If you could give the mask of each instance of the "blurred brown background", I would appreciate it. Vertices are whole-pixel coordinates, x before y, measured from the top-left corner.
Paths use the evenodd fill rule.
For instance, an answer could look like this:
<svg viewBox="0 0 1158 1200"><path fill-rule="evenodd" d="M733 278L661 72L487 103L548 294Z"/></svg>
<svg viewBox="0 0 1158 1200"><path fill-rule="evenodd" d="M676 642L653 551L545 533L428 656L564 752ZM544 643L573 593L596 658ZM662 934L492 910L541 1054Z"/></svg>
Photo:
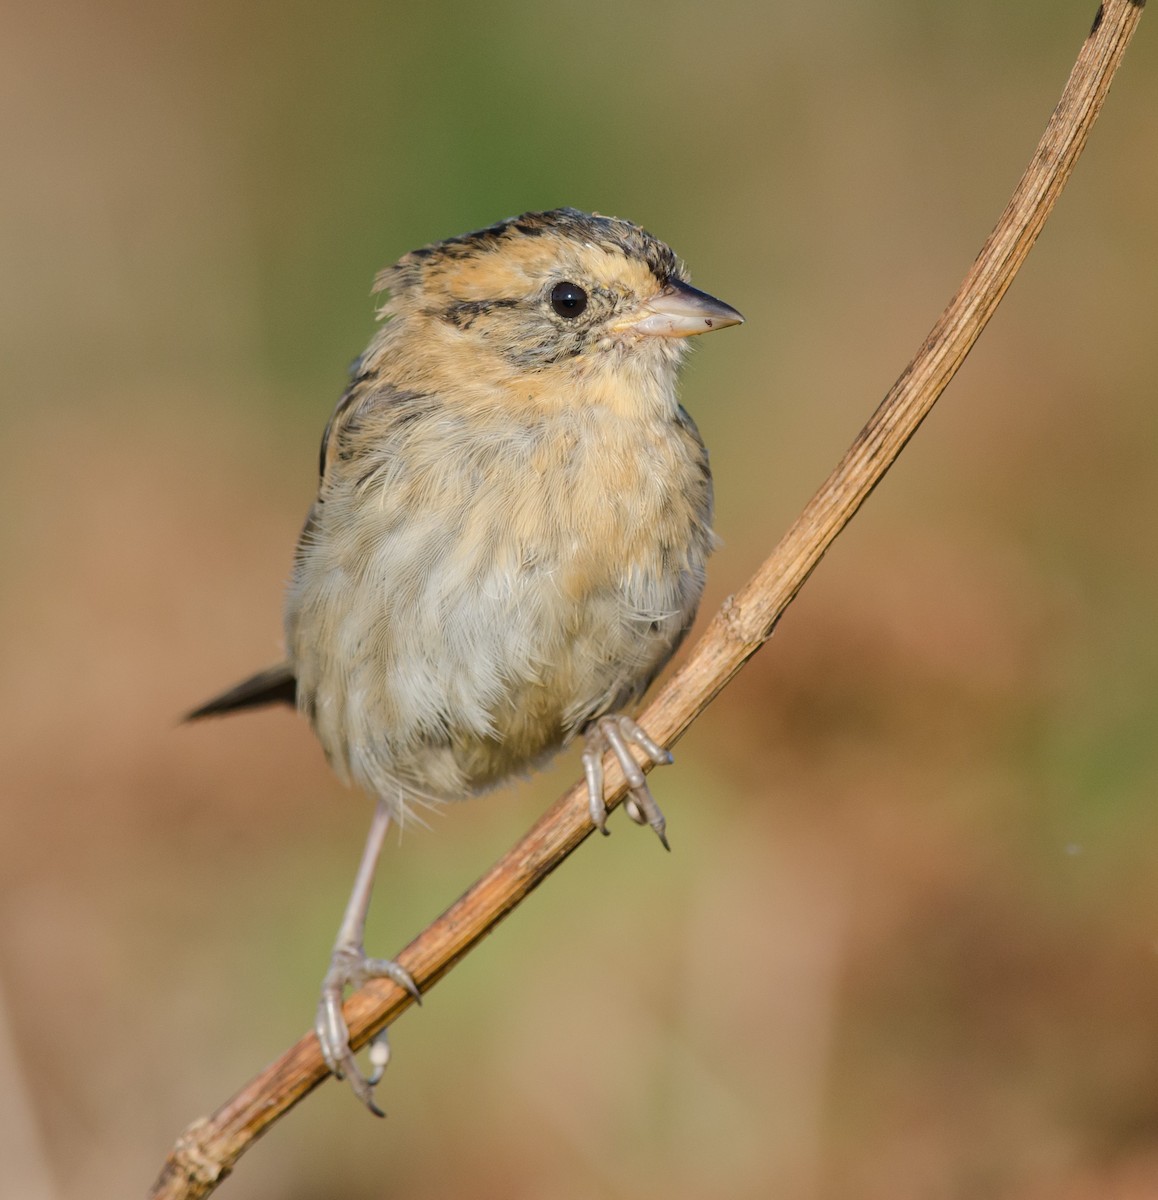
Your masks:
<svg viewBox="0 0 1158 1200"><path fill-rule="evenodd" d="M177 715L278 654L281 586L312 489L320 431L372 326L372 274L408 248L527 209L570 204L638 219L685 255L699 284L740 307L749 324L698 348L683 393L713 451L721 536L706 612L747 577L843 451L955 288L1030 154L1094 14L1095 0L670 4L89 4L10 6L0 47L0 359L3 363L0 555L0 1192L17 1200L95 1200L141 1194L182 1127L219 1103L305 1030L369 816L369 803L334 783L305 724L283 712L181 728ZM406 1197L1128 1198L1158 1196L1158 408L1154 403L1158 301L1158 17L1146 19L1087 152L1040 245L942 405L812 579L767 648L678 746L678 766L655 777L674 843L671 857L617 815L610 840L591 843L395 1029L381 1124L329 1083L257 1145L220 1194L240 1200ZM371 950L395 951L465 888L578 772L571 754L548 776L446 814L387 849L371 929Z"/></svg>

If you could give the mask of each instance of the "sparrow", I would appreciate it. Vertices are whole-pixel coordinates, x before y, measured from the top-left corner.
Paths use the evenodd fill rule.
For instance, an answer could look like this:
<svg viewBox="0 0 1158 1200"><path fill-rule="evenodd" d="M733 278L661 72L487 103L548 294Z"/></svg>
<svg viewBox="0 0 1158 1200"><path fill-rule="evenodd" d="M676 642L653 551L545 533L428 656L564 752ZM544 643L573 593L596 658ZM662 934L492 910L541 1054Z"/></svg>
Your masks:
<svg viewBox="0 0 1158 1200"><path fill-rule="evenodd" d="M322 986L315 1028L328 1067L380 1116L373 1094L390 1053L383 1033L371 1044L368 1075L356 1064L341 1006L346 989L385 976L421 999L412 976L392 960L366 957L362 938L377 862L387 830L422 806L476 795L542 763L579 736L591 821L607 834L602 761L613 753L628 780L627 813L665 839L665 821L631 748L656 765L672 761L628 713L679 646L696 615L715 538L709 457L695 424L677 400L677 371L692 336L742 323L737 310L690 285L687 269L667 245L628 220L562 208L520 216L411 251L376 277L382 324L356 364L321 439L319 489L298 541L284 609L286 661L253 676L189 714L192 719L278 702L293 704L310 720L334 770L378 802L367 843Z"/></svg>

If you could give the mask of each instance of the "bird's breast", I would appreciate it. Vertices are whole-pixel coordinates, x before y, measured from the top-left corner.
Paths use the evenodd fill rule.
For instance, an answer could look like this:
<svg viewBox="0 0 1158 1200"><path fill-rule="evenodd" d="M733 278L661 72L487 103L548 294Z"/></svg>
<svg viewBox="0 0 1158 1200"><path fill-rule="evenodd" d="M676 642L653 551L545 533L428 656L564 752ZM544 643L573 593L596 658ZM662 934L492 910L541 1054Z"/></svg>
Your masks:
<svg viewBox="0 0 1158 1200"><path fill-rule="evenodd" d="M672 654L698 605L710 543L711 493L705 453L689 421L631 423L607 412L577 412L518 422L470 422L446 412L384 444L371 469L362 462L357 479L333 481L316 513L319 527L300 552L287 613L287 632L303 698L331 758L373 792L396 786L408 794L453 797L491 785L550 753L594 716L633 700Z"/></svg>

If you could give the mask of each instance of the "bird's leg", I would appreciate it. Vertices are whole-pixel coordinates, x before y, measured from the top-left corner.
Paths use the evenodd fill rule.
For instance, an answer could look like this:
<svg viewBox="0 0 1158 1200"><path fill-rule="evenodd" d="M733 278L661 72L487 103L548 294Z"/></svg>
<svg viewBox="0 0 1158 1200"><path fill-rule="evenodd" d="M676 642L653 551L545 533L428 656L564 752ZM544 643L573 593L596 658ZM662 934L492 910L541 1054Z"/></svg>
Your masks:
<svg viewBox="0 0 1158 1200"><path fill-rule="evenodd" d="M620 714L612 714L598 718L587 727L584 734L586 743L582 759L588 794L589 813L593 822L602 833L607 834L604 789L603 754L609 750L614 753L628 783L629 793L623 804L628 816L638 824L648 824L656 833L664 847L670 849L665 834L665 818L650 791L644 773L629 750L629 742L640 746L655 765L666 765L674 761L671 753L659 745L630 717Z"/></svg>
<svg viewBox="0 0 1158 1200"><path fill-rule="evenodd" d="M419 990L410 974L394 960L369 958L363 948L365 924L378 860L391 819L387 805L379 800L372 822L354 884L332 953L329 969L323 981L315 1024L315 1031L326 1063L336 1078L347 1078L355 1093L374 1114L384 1115L374 1102L372 1089L381 1077L390 1056L385 1027L372 1041L370 1047L371 1074L365 1077L360 1071L349 1043L349 1031L342 1012L343 997L347 987L357 988L370 979L386 977L392 980L421 1002Z"/></svg>

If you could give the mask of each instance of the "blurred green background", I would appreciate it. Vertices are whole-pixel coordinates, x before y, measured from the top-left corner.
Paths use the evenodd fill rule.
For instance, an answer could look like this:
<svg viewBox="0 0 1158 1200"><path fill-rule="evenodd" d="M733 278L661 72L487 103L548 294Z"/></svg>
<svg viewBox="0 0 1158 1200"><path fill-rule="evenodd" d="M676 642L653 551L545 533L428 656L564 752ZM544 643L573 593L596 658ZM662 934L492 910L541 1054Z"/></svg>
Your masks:
<svg viewBox="0 0 1158 1200"><path fill-rule="evenodd" d="M683 393L713 452L721 537L704 614L745 580L841 454L954 290L1028 159L1094 14L1094 0L559 4L85 4L10 5L0 46L0 359L3 363L0 555L0 1193L21 1200L98 1200L142 1193L183 1126L222 1101L305 1030L369 816L369 803L335 784L306 725L284 712L181 728L178 714L278 655L281 587L314 483L317 442L350 362L373 330L372 275L409 248L528 209L569 204L637 219L685 256L698 284L741 308L749 324L698 348ZM812 578L769 646L680 743L677 766L654 777L675 851L668 857L620 816L397 1026L380 1124L331 1082L271 1131L219 1193L239 1200L410 1197L1128 1198L1158 1196L1158 406L1154 405L1158 304L1158 25L1144 23L1072 184L990 330L900 463ZM368 944L392 952L456 897L578 773L573 753L548 775L440 816L387 848Z"/></svg>

